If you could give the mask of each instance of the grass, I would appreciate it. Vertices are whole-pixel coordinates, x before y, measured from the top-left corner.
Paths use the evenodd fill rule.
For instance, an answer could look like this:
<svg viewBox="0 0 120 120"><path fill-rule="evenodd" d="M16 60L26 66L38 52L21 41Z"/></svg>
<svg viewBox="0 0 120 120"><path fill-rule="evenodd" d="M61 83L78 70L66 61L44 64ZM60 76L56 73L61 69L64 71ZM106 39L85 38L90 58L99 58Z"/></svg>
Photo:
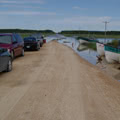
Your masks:
<svg viewBox="0 0 120 120"><path fill-rule="evenodd" d="M88 37L101 38L105 38L105 36L103 35L95 35L81 34L62 34L67 37L77 36L84 37ZM107 38L112 38L116 39L120 38L120 35L107 35ZM34 33L21 33L21 35L23 38L26 37L30 36L30 35ZM53 34L47 33L43 33L43 34L45 37Z"/></svg>
<svg viewBox="0 0 120 120"><path fill-rule="evenodd" d="M35 33L21 33L19 34L23 37L22 38L28 37L33 34ZM44 33L41 35L44 35L46 37L53 34L48 33Z"/></svg>
<svg viewBox="0 0 120 120"><path fill-rule="evenodd" d="M97 50L96 45L96 43L90 42L88 43L83 43L82 45L86 46L86 47L96 51Z"/></svg>
<svg viewBox="0 0 120 120"><path fill-rule="evenodd" d="M114 40L110 43L107 44L110 45L114 47L118 47L119 45L119 41L115 39L116 40Z"/></svg>
<svg viewBox="0 0 120 120"><path fill-rule="evenodd" d="M101 38L105 38L105 35L97 35L93 34L95 35L82 34L63 34L63 35L68 37L77 36L84 37L88 37ZM120 38L120 35L107 35L107 38L113 38L117 39Z"/></svg>
<svg viewBox="0 0 120 120"><path fill-rule="evenodd" d="M31 33L22 33L20 34L22 37L23 38L27 37L31 35Z"/></svg>

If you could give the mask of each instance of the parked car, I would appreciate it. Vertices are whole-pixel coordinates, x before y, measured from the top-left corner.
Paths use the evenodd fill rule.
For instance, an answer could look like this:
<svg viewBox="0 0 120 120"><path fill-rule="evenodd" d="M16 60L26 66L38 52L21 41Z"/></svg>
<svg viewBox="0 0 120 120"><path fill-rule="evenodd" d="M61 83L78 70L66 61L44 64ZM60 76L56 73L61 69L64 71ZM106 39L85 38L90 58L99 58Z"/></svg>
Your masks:
<svg viewBox="0 0 120 120"><path fill-rule="evenodd" d="M43 34L41 37L42 40L43 38L43 44L46 43L46 40Z"/></svg>
<svg viewBox="0 0 120 120"><path fill-rule="evenodd" d="M31 37L35 37L39 42L40 40L40 47L42 47L44 43L44 41L43 37L40 33L36 33L36 34L31 35Z"/></svg>
<svg viewBox="0 0 120 120"><path fill-rule="evenodd" d="M46 40L43 36L43 43L46 43Z"/></svg>
<svg viewBox="0 0 120 120"><path fill-rule="evenodd" d="M13 33L7 33L9 34L3 33L5 34L0 34L0 47L5 48L7 48L9 51L11 55L12 59L14 59L16 57L22 55L20 56L24 56L24 42L22 38L19 34Z"/></svg>
<svg viewBox="0 0 120 120"><path fill-rule="evenodd" d="M12 70L12 59L10 54L7 49L3 48L0 48L0 72L4 71L8 72Z"/></svg>
<svg viewBox="0 0 120 120"><path fill-rule="evenodd" d="M27 50L39 50L40 48L40 40L39 40L34 37L27 37L25 38L24 39L24 49Z"/></svg>

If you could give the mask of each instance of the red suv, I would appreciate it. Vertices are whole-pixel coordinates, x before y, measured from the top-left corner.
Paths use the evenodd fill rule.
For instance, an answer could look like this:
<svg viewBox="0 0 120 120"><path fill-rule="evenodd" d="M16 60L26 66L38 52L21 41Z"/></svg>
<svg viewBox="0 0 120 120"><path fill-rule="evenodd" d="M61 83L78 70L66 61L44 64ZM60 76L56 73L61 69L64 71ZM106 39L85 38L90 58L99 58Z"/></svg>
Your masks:
<svg viewBox="0 0 120 120"><path fill-rule="evenodd" d="M14 59L16 57L22 55L20 56L24 56L24 42L20 35L15 33L8 33L6 34L5 32L4 34L0 34L0 47L5 48L9 49L8 50L11 54L12 59Z"/></svg>

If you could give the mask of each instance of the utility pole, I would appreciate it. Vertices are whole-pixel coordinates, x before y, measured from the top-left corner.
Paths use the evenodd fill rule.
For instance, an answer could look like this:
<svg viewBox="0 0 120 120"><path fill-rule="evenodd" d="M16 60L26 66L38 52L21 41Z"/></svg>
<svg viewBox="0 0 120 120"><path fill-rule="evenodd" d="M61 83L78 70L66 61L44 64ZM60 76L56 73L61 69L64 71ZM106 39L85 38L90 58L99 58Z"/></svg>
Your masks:
<svg viewBox="0 0 120 120"><path fill-rule="evenodd" d="M102 22L105 24L105 39L104 43L107 43L107 24L110 23L106 21Z"/></svg>

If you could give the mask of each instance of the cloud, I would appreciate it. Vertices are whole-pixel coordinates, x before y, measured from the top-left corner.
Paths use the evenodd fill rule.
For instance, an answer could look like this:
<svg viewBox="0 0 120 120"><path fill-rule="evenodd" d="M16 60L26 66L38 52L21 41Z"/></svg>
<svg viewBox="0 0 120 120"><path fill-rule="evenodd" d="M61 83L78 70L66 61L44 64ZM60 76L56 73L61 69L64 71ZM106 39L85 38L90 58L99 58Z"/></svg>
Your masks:
<svg viewBox="0 0 120 120"><path fill-rule="evenodd" d="M18 0L20 1L16 0L0 0L0 3L5 4L20 4L31 3L35 3L42 4L46 2L42 0Z"/></svg>
<svg viewBox="0 0 120 120"><path fill-rule="evenodd" d="M2 28L19 28L36 29L52 29L58 32L58 31L63 30L98 30L104 30L104 25L103 21L109 21L110 23L108 25L108 30L119 30L120 28L120 19L117 18L117 21L116 19L109 16L102 16L98 17L94 16L84 16L70 17L58 18L56 15L58 14L51 12L43 12L25 11L9 11L5 12L0 12L1 17L0 22L1 29ZM22 20L20 15L21 15L29 16L29 20L27 17L22 17ZM7 15L14 15L18 17L12 17ZM42 16L40 15L46 15L44 16L40 17ZM9 18L9 23L8 21ZM33 17L34 16L36 17Z"/></svg>
<svg viewBox="0 0 120 120"><path fill-rule="evenodd" d="M87 8L82 8L78 6L74 6L73 9L78 10L87 10Z"/></svg>
<svg viewBox="0 0 120 120"><path fill-rule="evenodd" d="M86 16L83 16L79 17L75 17L65 18L57 20L52 20L55 22L59 23L72 24L97 24L101 23L101 25L103 21L110 21L112 18L108 16L98 17L96 17L92 16L94 17Z"/></svg>
<svg viewBox="0 0 120 120"><path fill-rule="evenodd" d="M41 12L27 11L2 11L4 12L0 12L0 15L46 15L51 16L52 15L56 15L56 13L52 12Z"/></svg>
<svg viewBox="0 0 120 120"><path fill-rule="evenodd" d="M10 4L8 5L4 4L6 5L1 5L0 7L7 8L5 7L9 8L7 7L12 8L16 8L14 9L19 8L30 8L37 9L41 8L41 6L37 6L25 5L17 5L13 4L15 5Z"/></svg>
<svg viewBox="0 0 120 120"><path fill-rule="evenodd" d="M97 17L93 16L94 17L86 16L81 16L79 17L72 17L60 19L49 19L49 22L48 20L40 21L43 23L48 23L46 24L57 26L57 28L60 28L62 30L66 29L70 30L75 29L79 30L77 29L86 30L84 29L89 30L104 30L104 26L103 21L111 21L112 19L112 17L106 16Z"/></svg>

